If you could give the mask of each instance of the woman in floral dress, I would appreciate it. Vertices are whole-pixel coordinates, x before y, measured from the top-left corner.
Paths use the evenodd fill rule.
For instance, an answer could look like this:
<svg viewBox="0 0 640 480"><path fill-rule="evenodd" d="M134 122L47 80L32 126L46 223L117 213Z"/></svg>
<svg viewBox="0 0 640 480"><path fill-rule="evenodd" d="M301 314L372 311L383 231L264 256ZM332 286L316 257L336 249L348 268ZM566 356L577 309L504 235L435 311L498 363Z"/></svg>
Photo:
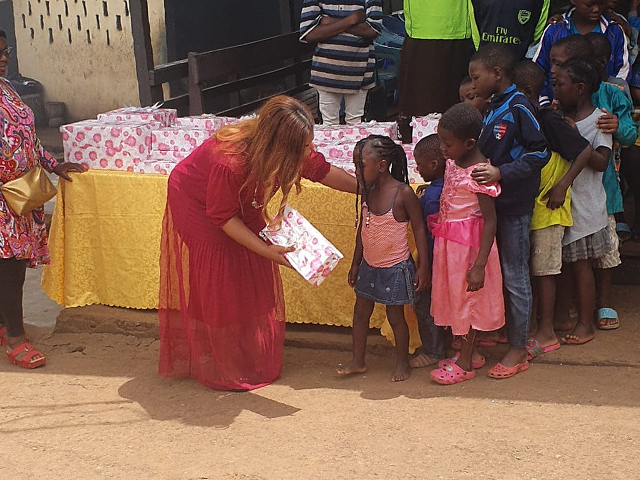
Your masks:
<svg viewBox="0 0 640 480"><path fill-rule="evenodd" d="M12 213L0 192L0 346L6 346L8 359L13 363L24 368L34 368L45 364L46 358L42 353L34 349L25 335L22 304L26 267L34 268L50 262L44 218L44 208L40 207L22 216L17 216ZM43 149L35 134L34 117L32 112L22 101L10 83L5 77L12 48L7 45L5 32L0 32L0 185L20 177L39 164L48 171L70 181L68 173L72 171L83 173L84 169L81 165L70 163L57 163L55 159Z"/></svg>

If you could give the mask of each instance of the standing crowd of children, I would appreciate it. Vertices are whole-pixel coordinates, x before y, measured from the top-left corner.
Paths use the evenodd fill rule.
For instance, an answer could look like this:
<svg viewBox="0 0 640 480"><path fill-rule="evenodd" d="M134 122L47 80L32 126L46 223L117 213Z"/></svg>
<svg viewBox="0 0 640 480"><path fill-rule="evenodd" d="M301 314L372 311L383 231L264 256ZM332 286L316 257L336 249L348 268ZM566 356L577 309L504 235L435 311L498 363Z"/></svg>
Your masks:
<svg viewBox="0 0 640 480"><path fill-rule="evenodd" d="M386 137L371 136L356 145L354 160L362 197L356 246L348 281L358 295L354 311L353 361L337 370L339 374L364 372L367 326L375 303L384 304L396 339L397 363L392 381L407 379L411 368L435 366L430 378L444 386L472 379L486 362L475 346L508 343L507 353L487 372L490 377L504 380L528 369L530 360L566 345L581 345L595 338L595 328L610 330L621 324L612 304L612 269L620 264L619 243L631 234L624 221L619 171L623 165L640 161L637 154L638 125L634 122L632 97L640 91L631 81L631 91L625 81L640 75L632 72L633 56L622 17L606 13L615 1L573 0L574 9L551 21L544 33L534 60L517 61L509 47L493 43L479 48L468 65L469 77L460 84L460 103L447 110L440 119L437 133L422 139L413 150L419 171L428 185L419 200L407 183L407 160L402 148ZM402 306L414 306L423 347L412 359L408 355L408 334ZM410 221L418 252L416 265L410 255L407 237ZM456 352L452 358L444 358L450 346Z"/></svg>

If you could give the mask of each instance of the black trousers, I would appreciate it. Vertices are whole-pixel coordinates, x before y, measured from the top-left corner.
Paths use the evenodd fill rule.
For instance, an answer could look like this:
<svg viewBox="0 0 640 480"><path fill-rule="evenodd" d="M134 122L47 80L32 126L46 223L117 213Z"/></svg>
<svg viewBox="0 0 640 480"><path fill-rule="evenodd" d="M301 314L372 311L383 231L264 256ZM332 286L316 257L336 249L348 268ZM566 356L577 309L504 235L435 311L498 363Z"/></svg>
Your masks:
<svg viewBox="0 0 640 480"><path fill-rule="evenodd" d="M12 337L18 337L25 334L23 322L23 290L28 260L19 260L14 257L12 258L0 258L0 326L7 326L7 336Z"/></svg>

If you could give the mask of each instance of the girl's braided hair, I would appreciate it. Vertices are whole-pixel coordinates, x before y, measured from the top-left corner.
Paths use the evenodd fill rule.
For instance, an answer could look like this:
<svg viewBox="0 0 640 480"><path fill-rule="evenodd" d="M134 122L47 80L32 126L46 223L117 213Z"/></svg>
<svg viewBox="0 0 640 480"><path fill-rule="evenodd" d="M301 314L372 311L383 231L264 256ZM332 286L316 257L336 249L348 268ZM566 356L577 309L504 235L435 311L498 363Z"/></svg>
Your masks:
<svg viewBox="0 0 640 480"><path fill-rule="evenodd" d="M356 143L354 153L357 164L359 168L360 174L356 176L357 182L356 205L355 203L356 213L355 228L357 228L359 220L360 187L362 187L362 195L364 200L368 205L368 193L371 186L367 185L363 174L364 168L362 152L365 146L368 146L373 152L376 159L386 159L390 168L390 173L393 178L408 185L409 183L407 158L404 150L401 145L395 143L390 137L381 135L370 135Z"/></svg>

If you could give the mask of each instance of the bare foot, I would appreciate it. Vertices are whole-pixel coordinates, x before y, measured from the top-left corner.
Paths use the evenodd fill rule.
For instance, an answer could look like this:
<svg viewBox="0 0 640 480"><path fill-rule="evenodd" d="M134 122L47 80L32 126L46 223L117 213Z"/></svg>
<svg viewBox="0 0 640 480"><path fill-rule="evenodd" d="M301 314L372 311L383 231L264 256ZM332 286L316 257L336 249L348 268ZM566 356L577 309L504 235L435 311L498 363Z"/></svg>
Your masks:
<svg viewBox="0 0 640 480"><path fill-rule="evenodd" d="M512 346L505 356L500 362L503 366L508 367L513 367L517 365L521 364L527 361L528 355L526 348L513 348Z"/></svg>
<svg viewBox="0 0 640 480"><path fill-rule="evenodd" d="M362 373L366 372L366 367L364 364L360 365L353 361L348 364L347 366L340 364L336 370L337 374L342 376Z"/></svg>
<svg viewBox="0 0 640 480"><path fill-rule="evenodd" d="M424 353L421 353L416 356L410 359L409 363L412 368L422 368L430 366L438 363L439 359L430 356Z"/></svg>
<svg viewBox="0 0 640 480"><path fill-rule="evenodd" d="M411 372L411 368L408 363L404 364L405 363L397 363L395 372L391 378L391 382L398 382L406 380L409 378Z"/></svg>
<svg viewBox="0 0 640 480"><path fill-rule="evenodd" d="M590 341L595 338L595 332L592 324L586 325L581 323L577 323L573 330L567 335L563 336L561 340L563 344L570 345L581 345Z"/></svg>

